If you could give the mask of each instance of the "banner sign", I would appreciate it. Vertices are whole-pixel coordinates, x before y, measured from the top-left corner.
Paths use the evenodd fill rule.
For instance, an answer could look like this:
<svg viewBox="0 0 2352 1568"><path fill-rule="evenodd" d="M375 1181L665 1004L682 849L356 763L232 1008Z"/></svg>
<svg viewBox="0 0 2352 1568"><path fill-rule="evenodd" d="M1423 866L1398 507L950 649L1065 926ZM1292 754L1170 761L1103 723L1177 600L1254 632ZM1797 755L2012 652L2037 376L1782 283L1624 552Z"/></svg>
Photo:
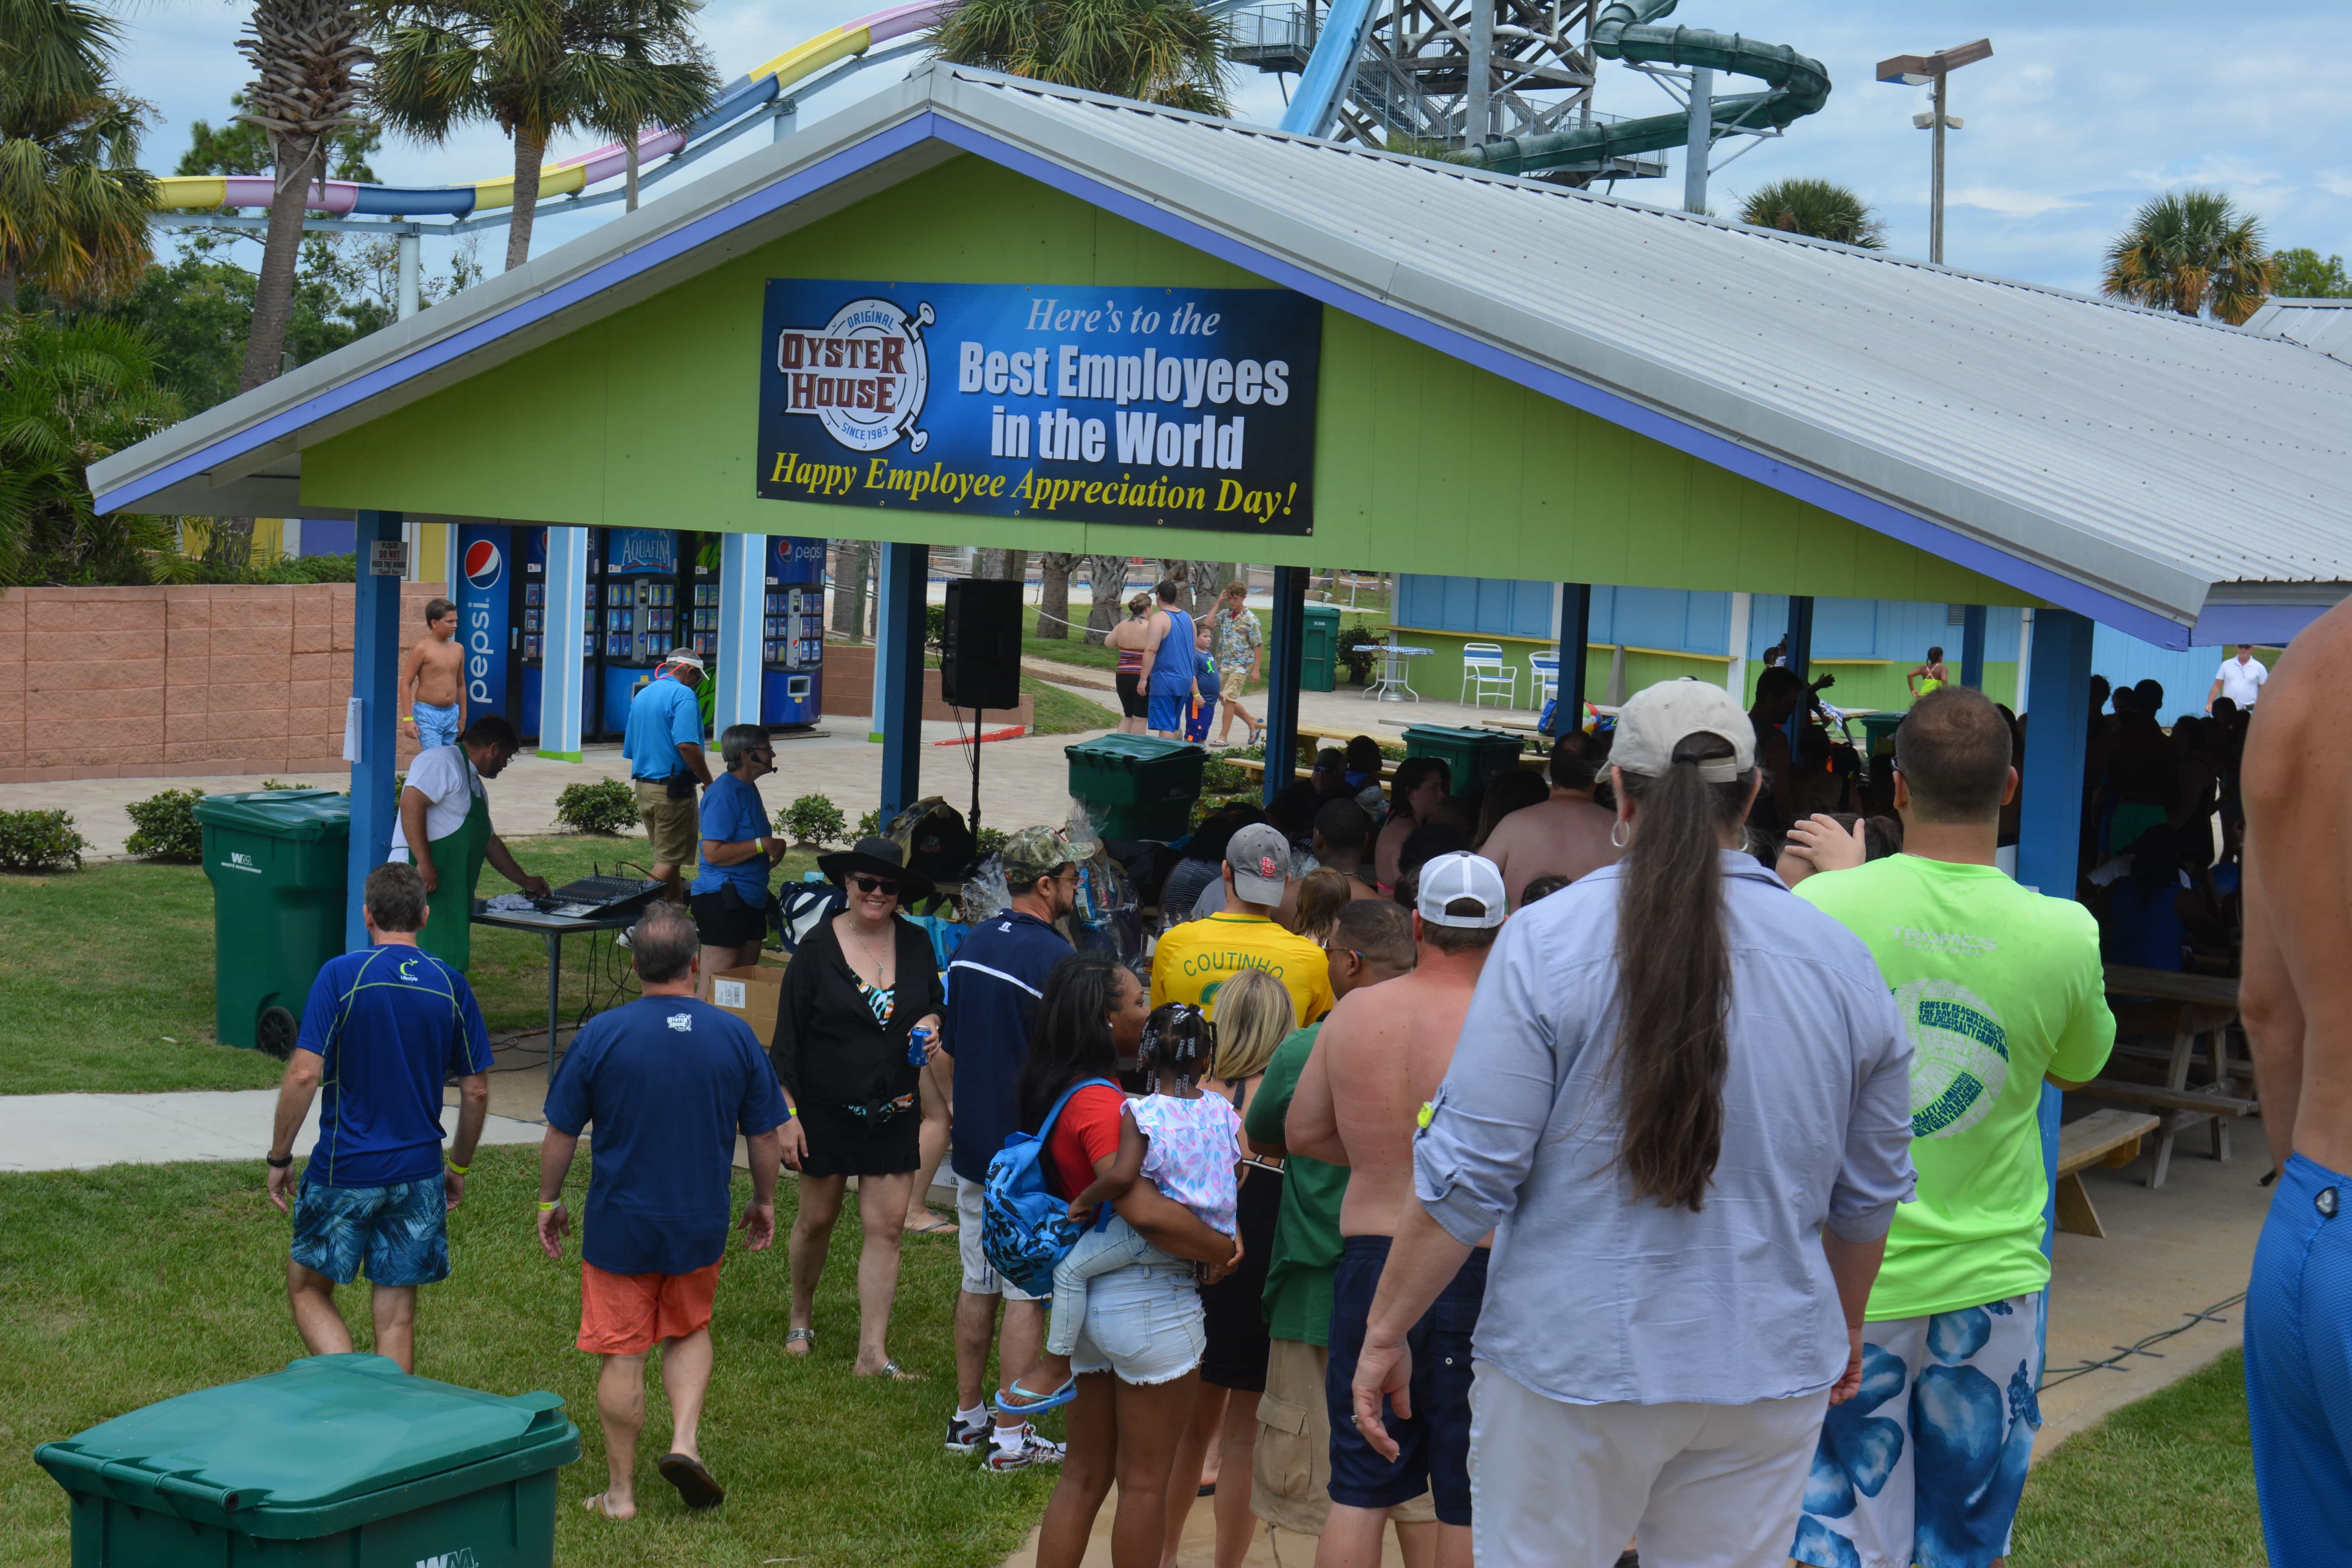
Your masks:
<svg viewBox="0 0 2352 1568"><path fill-rule="evenodd" d="M1291 535L1311 534L1320 306L1292 290L940 284L771 279L766 287L756 492L760 497L834 504Z"/></svg>

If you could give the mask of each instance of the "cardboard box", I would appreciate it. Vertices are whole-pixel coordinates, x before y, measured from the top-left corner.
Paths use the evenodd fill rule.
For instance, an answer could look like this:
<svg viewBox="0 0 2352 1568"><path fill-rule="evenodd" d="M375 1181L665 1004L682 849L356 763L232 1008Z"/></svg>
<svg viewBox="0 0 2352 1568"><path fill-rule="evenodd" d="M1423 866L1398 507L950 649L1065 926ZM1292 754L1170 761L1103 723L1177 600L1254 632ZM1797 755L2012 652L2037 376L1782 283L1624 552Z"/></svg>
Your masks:
<svg viewBox="0 0 2352 1568"><path fill-rule="evenodd" d="M787 957L782 954L763 955L761 963L713 973L705 978L706 999L748 1024L764 1048L772 1039Z"/></svg>

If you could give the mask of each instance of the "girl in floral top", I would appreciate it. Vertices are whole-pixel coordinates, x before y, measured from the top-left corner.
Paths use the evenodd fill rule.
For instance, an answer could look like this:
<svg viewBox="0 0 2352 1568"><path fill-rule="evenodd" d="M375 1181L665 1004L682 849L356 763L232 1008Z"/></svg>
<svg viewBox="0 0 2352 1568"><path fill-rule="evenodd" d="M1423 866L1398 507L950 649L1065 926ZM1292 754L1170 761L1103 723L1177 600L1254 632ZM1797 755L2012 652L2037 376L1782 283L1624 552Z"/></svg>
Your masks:
<svg viewBox="0 0 2352 1568"><path fill-rule="evenodd" d="M1254 613L1245 606L1248 588L1245 577L1227 584L1211 617L1216 659L1223 674L1223 715L1215 744L1227 745L1232 722L1237 716L1249 731L1244 743L1255 743L1264 728L1239 701L1257 676L1262 655L1263 631Z"/></svg>

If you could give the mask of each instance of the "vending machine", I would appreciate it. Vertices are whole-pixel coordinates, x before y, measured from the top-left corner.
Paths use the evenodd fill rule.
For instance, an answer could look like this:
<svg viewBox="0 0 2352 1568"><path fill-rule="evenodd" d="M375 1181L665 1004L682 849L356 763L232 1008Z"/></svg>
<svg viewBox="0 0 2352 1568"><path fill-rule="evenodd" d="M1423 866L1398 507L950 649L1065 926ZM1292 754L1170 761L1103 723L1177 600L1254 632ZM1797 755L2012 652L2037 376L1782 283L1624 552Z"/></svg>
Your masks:
<svg viewBox="0 0 2352 1568"><path fill-rule="evenodd" d="M520 664L518 728L525 741L535 740L540 732L547 619L546 529L516 526L507 531L521 540L523 559L514 649ZM581 731L583 740L599 737L600 682L597 677L604 552L594 548L595 531L592 531L583 595L583 638L578 656L583 664Z"/></svg>
<svg viewBox="0 0 2352 1568"><path fill-rule="evenodd" d="M690 563L682 574L679 533L668 530L615 529L604 531L604 570L601 596L604 617L601 637L604 727L612 738L623 731L634 695L652 679L663 656L684 641L680 615L682 584L690 588L693 576Z"/></svg>
<svg viewBox="0 0 2352 1568"><path fill-rule="evenodd" d="M691 597L688 619L681 620L684 644L690 646L705 662L706 669L716 672L720 610L720 555L719 534L688 535L686 541L695 562L688 584Z"/></svg>
<svg viewBox="0 0 2352 1568"><path fill-rule="evenodd" d="M516 570L511 527L504 524L464 524L458 537L459 567L456 595L460 619L459 638L463 648L467 715L495 712L520 725L520 625L521 574Z"/></svg>
<svg viewBox="0 0 2352 1568"><path fill-rule="evenodd" d="M769 546L762 651L762 721L779 729L806 727L817 722L822 713L822 674L824 648L824 540L777 535Z"/></svg>

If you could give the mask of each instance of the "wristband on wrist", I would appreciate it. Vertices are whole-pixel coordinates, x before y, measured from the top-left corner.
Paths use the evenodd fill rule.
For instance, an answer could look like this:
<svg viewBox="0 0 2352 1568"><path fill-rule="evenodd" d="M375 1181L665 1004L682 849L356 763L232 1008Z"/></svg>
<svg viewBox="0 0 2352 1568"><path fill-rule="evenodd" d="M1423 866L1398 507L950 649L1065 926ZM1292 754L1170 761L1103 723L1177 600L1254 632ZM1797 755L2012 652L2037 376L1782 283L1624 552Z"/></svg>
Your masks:
<svg viewBox="0 0 2352 1568"><path fill-rule="evenodd" d="M289 1169L293 1162L293 1155L289 1152L284 1156L266 1155L266 1164L272 1169Z"/></svg>
<svg viewBox="0 0 2352 1568"><path fill-rule="evenodd" d="M461 1176L469 1173L470 1166L458 1164L445 1155L445 1164L447 1170Z"/></svg>
<svg viewBox="0 0 2352 1568"><path fill-rule="evenodd" d="M544 1213L551 1212L562 1206L563 1201L560 1198L552 1201L545 1200L540 1201L538 1205L540 1212Z"/></svg>

